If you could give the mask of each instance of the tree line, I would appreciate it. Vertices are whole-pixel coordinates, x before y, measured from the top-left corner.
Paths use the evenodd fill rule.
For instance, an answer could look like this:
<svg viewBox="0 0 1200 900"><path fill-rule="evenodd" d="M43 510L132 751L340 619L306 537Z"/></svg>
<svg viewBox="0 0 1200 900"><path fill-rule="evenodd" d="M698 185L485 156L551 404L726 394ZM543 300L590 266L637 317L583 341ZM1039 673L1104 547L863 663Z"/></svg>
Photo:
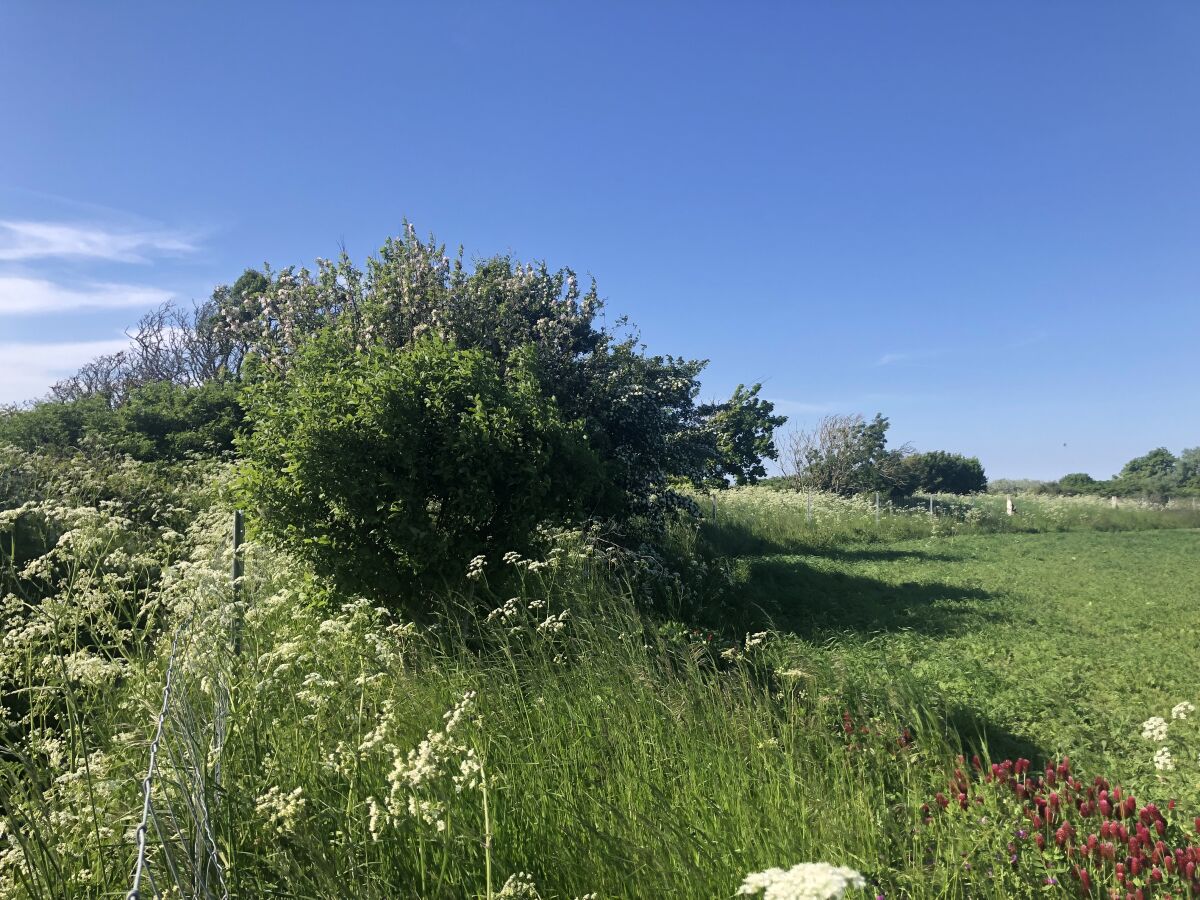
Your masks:
<svg viewBox="0 0 1200 900"><path fill-rule="evenodd" d="M878 413L870 421L859 415L827 415L814 428L795 432L786 446L785 460L786 476L783 483L799 490L816 490L845 495L876 493L893 499L906 497L918 492L967 494L985 491L988 485L984 470L978 458L937 450L917 453L910 445L893 448L887 446L888 419Z"/></svg>

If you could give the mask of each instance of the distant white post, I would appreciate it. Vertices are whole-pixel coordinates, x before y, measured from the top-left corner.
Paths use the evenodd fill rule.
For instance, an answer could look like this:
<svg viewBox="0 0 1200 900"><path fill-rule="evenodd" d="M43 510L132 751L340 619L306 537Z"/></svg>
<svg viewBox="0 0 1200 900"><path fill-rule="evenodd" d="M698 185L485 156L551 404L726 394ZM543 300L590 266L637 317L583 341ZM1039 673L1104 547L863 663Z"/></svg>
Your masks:
<svg viewBox="0 0 1200 900"><path fill-rule="evenodd" d="M935 516L934 505L934 499L932 494L929 499L929 511L931 518Z"/></svg>
<svg viewBox="0 0 1200 900"><path fill-rule="evenodd" d="M1111 508L1118 508L1118 499L1116 495L1112 495L1110 500Z"/></svg>
<svg viewBox="0 0 1200 900"><path fill-rule="evenodd" d="M1014 513L1014 506L1011 495L1006 495L1006 514L1011 517Z"/></svg>
<svg viewBox="0 0 1200 900"><path fill-rule="evenodd" d="M810 526L813 522L813 505L812 494L810 490L807 496L807 504L806 523Z"/></svg>
<svg viewBox="0 0 1200 900"><path fill-rule="evenodd" d="M880 523L880 491L875 491L875 523L877 527Z"/></svg>

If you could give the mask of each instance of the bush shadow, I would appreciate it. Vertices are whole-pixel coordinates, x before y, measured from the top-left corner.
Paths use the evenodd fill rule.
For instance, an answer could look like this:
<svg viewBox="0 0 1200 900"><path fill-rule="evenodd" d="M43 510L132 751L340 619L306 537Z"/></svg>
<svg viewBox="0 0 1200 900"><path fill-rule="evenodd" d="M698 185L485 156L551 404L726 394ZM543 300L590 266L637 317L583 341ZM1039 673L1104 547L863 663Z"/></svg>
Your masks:
<svg viewBox="0 0 1200 900"><path fill-rule="evenodd" d="M906 558L948 561L957 557L916 549L898 549L880 546L894 541L879 537L869 530L846 534L846 540L857 540L862 542L848 547L844 543L835 546L808 539L804 533L786 537L767 536L754 531L741 522L706 520L701 527L701 535L704 543L715 555L736 558L776 555L817 555L846 560L893 560Z"/></svg>
<svg viewBox="0 0 1200 900"><path fill-rule="evenodd" d="M899 631L910 631L933 636L956 634L971 627L1002 621L1004 617L998 610L984 606L994 595L978 588L941 582L887 582L857 574L823 570L794 559L761 558L739 561L734 596L736 602L724 606L725 626L741 631L756 631L771 628L816 641L849 631L865 635Z"/></svg>

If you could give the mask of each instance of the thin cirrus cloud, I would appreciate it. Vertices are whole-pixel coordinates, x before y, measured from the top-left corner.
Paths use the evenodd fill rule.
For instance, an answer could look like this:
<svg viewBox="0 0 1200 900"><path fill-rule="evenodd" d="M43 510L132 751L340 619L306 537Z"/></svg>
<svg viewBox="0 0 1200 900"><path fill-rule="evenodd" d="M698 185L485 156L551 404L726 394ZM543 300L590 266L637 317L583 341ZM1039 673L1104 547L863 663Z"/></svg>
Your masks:
<svg viewBox="0 0 1200 900"><path fill-rule="evenodd" d="M52 258L75 258L130 263L148 263L152 257L179 256L195 251L197 247L192 240L182 235L166 231L143 230L139 231L122 230L91 225L41 221L0 220L0 261L18 262Z"/></svg>
<svg viewBox="0 0 1200 900"><path fill-rule="evenodd" d="M94 283L76 287L68 287L48 280L18 276L0 276L0 315L37 315L88 309L144 308L161 304L173 298L171 292L153 287L108 283Z"/></svg>
<svg viewBox="0 0 1200 900"><path fill-rule="evenodd" d="M0 404L20 403L45 394L50 385L76 372L82 365L99 356L115 353L127 349L130 344L128 336L117 339L69 342L29 343L0 343Z"/></svg>

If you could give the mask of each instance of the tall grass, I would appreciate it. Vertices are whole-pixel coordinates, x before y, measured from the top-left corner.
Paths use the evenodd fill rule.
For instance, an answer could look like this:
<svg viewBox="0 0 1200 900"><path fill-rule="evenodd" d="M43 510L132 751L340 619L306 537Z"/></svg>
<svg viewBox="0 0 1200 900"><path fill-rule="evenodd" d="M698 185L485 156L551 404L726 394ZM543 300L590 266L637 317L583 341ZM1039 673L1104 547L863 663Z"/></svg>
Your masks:
<svg viewBox="0 0 1200 900"><path fill-rule="evenodd" d="M359 600L337 605L289 561L260 550L250 556L242 656L232 658L228 616L216 613L226 562L219 549L225 526L215 517L191 535L192 551L165 580L166 625L191 620L175 674L187 710L174 719L176 746L204 747L210 754L199 766L167 765L156 799L163 807L174 798L180 831L198 828L197 817L179 814L180 804L204 805L233 897L485 897L499 894L510 875L527 872L542 897L730 897L747 872L813 858L856 867L889 893L920 882L959 895L969 890L956 869L935 864L954 847L917 840L921 804L946 777L955 737L926 712L900 671L847 671L815 652L803 668L779 672L769 635L754 637L721 655L704 641L645 619L628 588L583 553L539 569L519 560L469 593L438 597L436 623L419 629ZM114 896L128 887L143 772L166 664L166 640L131 646L120 676L94 691L44 672L25 686L55 692L60 701L39 718L10 721L4 741L4 897ZM477 694L457 738L481 760L489 804L486 823L479 786L455 790L452 777L465 757L455 750L435 774L416 784L405 773L409 757L467 690ZM230 717L223 745L213 739L211 714L226 677ZM162 884L173 876L161 845L151 860ZM409 799L438 808L429 822L410 811Z"/></svg>
<svg viewBox="0 0 1200 900"><path fill-rule="evenodd" d="M872 496L842 497L818 492L806 493L750 486L726 491L701 505L709 515L702 532L721 552L732 554L784 552L860 542L889 542L957 534L1026 533L1080 530L1118 531L1200 527L1200 505L1187 498L1164 505L1122 498L1114 508L1109 499L1025 494L1013 496L1014 515L1007 514L1005 497L988 494L970 495L919 495L905 501L880 500L878 506Z"/></svg>

